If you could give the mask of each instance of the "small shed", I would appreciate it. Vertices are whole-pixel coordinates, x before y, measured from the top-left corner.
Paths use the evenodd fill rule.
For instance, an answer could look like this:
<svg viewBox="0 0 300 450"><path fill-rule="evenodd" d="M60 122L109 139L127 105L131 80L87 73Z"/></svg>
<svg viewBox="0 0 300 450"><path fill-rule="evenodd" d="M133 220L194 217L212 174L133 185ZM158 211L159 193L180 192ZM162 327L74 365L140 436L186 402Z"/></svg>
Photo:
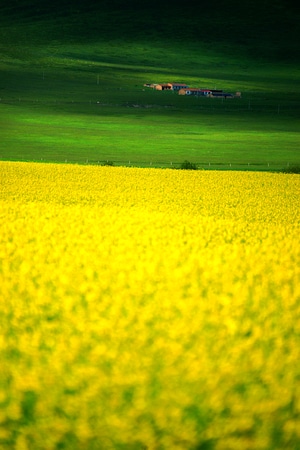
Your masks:
<svg viewBox="0 0 300 450"><path fill-rule="evenodd" d="M210 95L212 91L209 89L201 89L201 95L206 96Z"/></svg>
<svg viewBox="0 0 300 450"><path fill-rule="evenodd" d="M189 88L189 86L185 84L181 83L171 83L172 87L172 90L177 91L179 91L181 89L185 89Z"/></svg>
<svg viewBox="0 0 300 450"><path fill-rule="evenodd" d="M161 83L163 84L159 84L155 85L155 89L158 90L171 90L172 88L172 84L170 83Z"/></svg>
<svg viewBox="0 0 300 450"><path fill-rule="evenodd" d="M184 88L179 90L179 95L183 95L198 96L202 96L211 94L211 90L196 88Z"/></svg>

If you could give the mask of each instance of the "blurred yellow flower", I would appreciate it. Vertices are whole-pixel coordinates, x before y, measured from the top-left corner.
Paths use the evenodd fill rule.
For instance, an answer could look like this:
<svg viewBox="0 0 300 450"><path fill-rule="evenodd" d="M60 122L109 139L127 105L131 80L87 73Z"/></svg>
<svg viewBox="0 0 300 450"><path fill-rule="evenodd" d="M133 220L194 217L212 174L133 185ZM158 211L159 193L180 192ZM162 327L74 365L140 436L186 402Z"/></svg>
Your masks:
<svg viewBox="0 0 300 450"><path fill-rule="evenodd" d="M1 162L0 221L0 368L0 448L4 450L109 449L119 448L165 450L194 448L272 450L285 448L300 449L300 287L300 181L298 175L246 172L191 171Z"/></svg>

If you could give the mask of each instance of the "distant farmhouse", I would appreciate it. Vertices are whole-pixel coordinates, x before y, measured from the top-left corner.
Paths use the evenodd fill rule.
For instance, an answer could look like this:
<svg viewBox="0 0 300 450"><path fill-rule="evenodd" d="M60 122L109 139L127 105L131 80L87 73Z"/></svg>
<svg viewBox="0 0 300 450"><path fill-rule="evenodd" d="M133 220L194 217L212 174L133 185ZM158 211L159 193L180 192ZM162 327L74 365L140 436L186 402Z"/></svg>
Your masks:
<svg viewBox="0 0 300 450"><path fill-rule="evenodd" d="M187 89L190 87L184 84L177 83L173 83L172 86L172 90L176 91L180 91L182 89Z"/></svg>
<svg viewBox="0 0 300 450"><path fill-rule="evenodd" d="M223 92L223 90L211 89L188 88L189 89L184 88L179 90L179 95L188 95L199 96L214 97L233 98L234 96L233 94L229 93Z"/></svg>
<svg viewBox="0 0 300 450"><path fill-rule="evenodd" d="M144 84L145 87L154 88L152 89L159 90L169 90L178 91L181 89L187 88L189 87L185 84L179 83L161 83L159 84Z"/></svg>
<svg viewBox="0 0 300 450"><path fill-rule="evenodd" d="M179 95L184 95L203 96L207 96L211 94L212 92L213 91L209 89L191 88L183 88L178 91Z"/></svg>
<svg viewBox="0 0 300 450"><path fill-rule="evenodd" d="M166 90L175 91L180 95L196 96L215 97L228 98L241 97L241 93L237 91L235 95L231 93L224 92L220 89L212 89L192 88L182 83L161 83L157 84L153 83L147 83L143 85L158 91Z"/></svg>

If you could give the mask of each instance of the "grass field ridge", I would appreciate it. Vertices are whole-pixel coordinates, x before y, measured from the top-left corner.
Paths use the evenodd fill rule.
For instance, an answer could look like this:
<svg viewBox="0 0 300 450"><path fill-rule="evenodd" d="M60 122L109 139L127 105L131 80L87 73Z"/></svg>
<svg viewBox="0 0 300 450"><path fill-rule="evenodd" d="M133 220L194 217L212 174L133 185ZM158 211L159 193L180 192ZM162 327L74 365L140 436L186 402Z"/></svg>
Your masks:
<svg viewBox="0 0 300 450"><path fill-rule="evenodd" d="M225 12L223 2L214 2L214 6L207 6L195 23L190 13L190 5L178 16L179 3L174 2L174 11L159 17L157 24L147 5L143 7L134 1L128 3L128 9L122 10L120 2L115 1L99 10L93 2L84 10L80 1L71 8L69 2L62 2L56 14L56 4L37 3L23 0L2 7L0 39L1 68L0 89L0 116L2 127L1 157L5 159L86 161L91 160L173 161L178 164L186 159L208 163L221 162L225 165L235 162L243 164L273 161L276 165L284 167L288 162L299 163L298 136L298 123L300 99L300 74L298 60L293 49L297 41L292 38L296 28L290 26L297 16L297 9L292 12L278 0L275 8L269 10L264 36L259 33L261 17L257 19L257 28L253 27L253 17L244 15L248 9L234 2ZM175 94L143 91L144 82L183 81L192 86L219 88L231 92L242 91L242 98L229 100L180 98ZM224 24L234 21L237 27L256 30L256 54L252 53L250 41L239 42L240 30L229 27L228 32L218 22L222 17ZM273 22L286 31L280 45L274 41L270 28ZM204 26L204 32L191 40L186 30L196 30L196 23ZM274 57L274 51L284 53L288 41L289 49L284 58ZM261 8L266 13L269 3L265 2L264 6L249 7L253 13ZM224 35L223 41L212 31L216 25ZM88 17L91 21L90 27L86 27ZM171 28L178 32L169 34ZM111 20L105 20L111 12Z"/></svg>

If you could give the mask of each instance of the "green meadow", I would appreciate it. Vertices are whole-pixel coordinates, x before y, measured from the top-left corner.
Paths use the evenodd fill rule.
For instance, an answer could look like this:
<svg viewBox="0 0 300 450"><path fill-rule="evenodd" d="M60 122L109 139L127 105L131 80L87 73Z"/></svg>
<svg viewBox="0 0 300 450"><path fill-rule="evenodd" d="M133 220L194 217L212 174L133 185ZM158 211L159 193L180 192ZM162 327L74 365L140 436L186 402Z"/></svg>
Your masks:
<svg viewBox="0 0 300 450"><path fill-rule="evenodd" d="M0 61L1 78L0 82L1 160L10 160L101 164L109 161L117 165L176 167L184 160L190 160L202 168L233 168L251 170L279 170L300 164L299 140L300 74L298 62L293 58L279 59L262 56L256 57L235 41L194 41L187 35L183 40L153 32L149 39L143 30L134 38L127 29L129 23L123 17L109 27L105 21L106 15L84 34L73 33L76 27L82 33L84 20L93 24L92 14L87 15L79 20L78 16L62 17L58 21L48 14L32 19L26 15L13 23L8 9L6 20L1 30ZM192 87L215 88L233 93L242 92L241 98L228 99L214 98L193 98L170 92L160 92L144 87L144 83L181 81ZM169 29L178 27L183 35L183 24L173 18L168 23ZM138 20L129 9L128 20ZM100 35L95 31L96 25L102 25Z"/></svg>

